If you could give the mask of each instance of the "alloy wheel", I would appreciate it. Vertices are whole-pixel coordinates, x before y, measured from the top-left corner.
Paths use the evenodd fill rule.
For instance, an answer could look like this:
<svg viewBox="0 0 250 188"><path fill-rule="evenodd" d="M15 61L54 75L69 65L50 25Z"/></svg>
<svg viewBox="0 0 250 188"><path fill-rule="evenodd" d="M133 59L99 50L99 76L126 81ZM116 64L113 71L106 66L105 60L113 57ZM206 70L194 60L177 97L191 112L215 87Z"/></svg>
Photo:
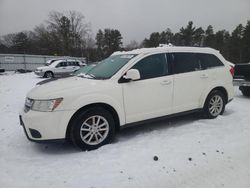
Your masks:
<svg viewBox="0 0 250 188"><path fill-rule="evenodd" d="M209 106L209 111L211 115L215 117L219 115L222 111L223 107L223 100L221 96L219 95L215 95L210 99Z"/></svg>
<svg viewBox="0 0 250 188"><path fill-rule="evenodd" d="M107 136L109 132L109 124L107 120L102 116L98 115L96 115L88 118L84 121L80 128L80 135L83 142L89 145L96 145L102 142Z"/></svg>

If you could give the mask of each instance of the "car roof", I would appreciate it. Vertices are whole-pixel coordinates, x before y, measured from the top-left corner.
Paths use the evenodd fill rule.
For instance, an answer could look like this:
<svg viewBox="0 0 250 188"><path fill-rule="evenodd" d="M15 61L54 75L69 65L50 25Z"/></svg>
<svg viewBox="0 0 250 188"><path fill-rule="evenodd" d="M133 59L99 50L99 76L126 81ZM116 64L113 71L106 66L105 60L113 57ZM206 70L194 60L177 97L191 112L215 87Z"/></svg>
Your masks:
<svg viewBox="0 0 250 188"><path fill-rule="evenodd" d="M74 59L62 59L54 61L51 65L53 64L57 64L58 63L67 61L68 62L74 61L81 62L80 60Z"/></svg>
<svg viewBox="0 0 250 188"><path fill-rule="evenodd" d="M210 53L215 54L213 53L218 53L220 52L216 50L208 47L196 47L176 46L160 46L162 47L149 48L145 48L137 49L129 51L121 51L115 52L111 55L114 56L112 55L133 54L139 55L140 54L154 53L163 52L161 53L168 52L189 52L206 53Z"/></svg>

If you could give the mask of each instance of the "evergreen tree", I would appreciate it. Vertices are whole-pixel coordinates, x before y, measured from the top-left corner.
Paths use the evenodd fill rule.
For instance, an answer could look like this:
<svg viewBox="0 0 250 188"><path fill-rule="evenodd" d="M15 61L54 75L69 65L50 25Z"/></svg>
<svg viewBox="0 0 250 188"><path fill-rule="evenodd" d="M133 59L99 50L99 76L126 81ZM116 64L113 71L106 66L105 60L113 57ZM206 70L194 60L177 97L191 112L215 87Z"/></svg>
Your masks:
<svg viewBox="0 0 250 188"><path fill-rule="evenodd" d="M122 44L122 36L120 32L120 31L112 29L104 29L104 31L100 30L98 32L96 35L96 42L98 53L101 59L105 57L107 57L113 53L113 52L121 50Z"/></svg>
<svg viewBox="0 0 250 188"><path fill-rule="evenodd" d="M204 31L201 27L197 28L193 27L193 22L191 21L189 21L187 26L185 27L187 28L181 28L179 33L180 35L182 45L187 46L201 46L202 44L203 37Z"/></svg>
<svg viewBox="0 0 250 188"><path fill-rule="evenodd" d="M209 25L206 30L205 33L205 35L204 46L209 47L210 47L214 48L215 46L215 36L214 31L212 25Z"/></svg>
<svg viewBox="0 0 250 188"><path fill-rule="evenodd" d="M248 21L244 29L243 34L243 58L242 56L243 60L241 61L246 62L250 62L250 21Z"/></svg>
<svg viewBox="0 0 250 188"><path fill-rule="evenodd" d="M161 36L159 32L155 32L151 34L148 40L147 37L145 40L144 38L143 45L145 47L155 47L159 46L161 40Z"/></svg>
<svg viewBox="0 0 250 188"><path fill-rule="evenodd" d="M173 43L173 39L174 35L171 30L172 29L167 28L165 31L161 32L160 37L160 44L166 44Z"/></svg>
<svg viewBox="0 0 250 188"><path fill-rule="evenodd" d="M215 35L215 44L214 48L220 51L225 58L229 60L231 60L230 58L229 51L230 35L228 31L224 30L219 30L221 31L217 31Z"/></svg>
<svg viewBox="0 0 250 188"><path fill-rule="evenodd" d="M243 46L243 34L244 28L242 24L239 24L232 33L231 36L229 44L229 58L232 62L237 63L241 63L243 59L242 60Z"/></svg>
<svg viewBox="0 0 250 188"><path fill-rule="evenodd" d="M158 44L167 44L173 42L173 39L174 35L169 28L164 31L160 33L159 32L155 32L150 35L149 39L144 39L143 44L144 47L156 47L160 45Z"/></svg>
<svg viewBox="0 0 250 188"><path fill-rule="evenodd" d="M26 53L28 51L29 45L29 40L27 34L23 32L18 32L20 33L17 33L13 39L13 44L12 48L17 52Z"/></svg>

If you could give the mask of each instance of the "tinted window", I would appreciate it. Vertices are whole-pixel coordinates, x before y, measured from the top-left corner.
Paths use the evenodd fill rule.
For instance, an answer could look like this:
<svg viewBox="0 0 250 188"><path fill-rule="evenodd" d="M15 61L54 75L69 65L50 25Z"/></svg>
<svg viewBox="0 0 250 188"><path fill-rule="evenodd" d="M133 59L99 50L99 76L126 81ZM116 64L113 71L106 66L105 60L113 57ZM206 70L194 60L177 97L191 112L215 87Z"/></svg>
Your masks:
<svg viewBox="0 0 250 188"><path fill-rule="evenodd" d="M199 63L194 53L172 53L170 56L172 60L173 70L175 74L182 73L190 72L200 70L201 68Z"/></svg>
<svg viewBox="0 0 250 188"><path fill-rule="evenodd" d="M209 54L205 54L199 53L198 52L197 57L203 69L205 69L213 67L223 66L223 64L215 55Z"/></svg>
<svg viewBox="0 0 250 188"><path fill-rule="evenodd" d="M68 65L68 63L66 62L62 62L59 64L63 67L69 66Z"/></svg>
<svg viewBox="0 0 250 188"><path fill-rule="evenodd" d="M77 66L77 62L73 61L68 61L68 66Z"/></svg>
<svg viewBox="0 0 250 188"><path fill-rule="evenodd" d="M62 65L62 63L58 63L56 67L61 67Z"/></svg>
<svg viewBox="0 0 250 188"><path fill-rule="evenodd" d="M168 71L167 65L166 58L165 54L155 54L157 55L152 55L145 58L141 60L131 68L139 70L141 78L142 79L146 79L163 76L167 75Z"/></svg>

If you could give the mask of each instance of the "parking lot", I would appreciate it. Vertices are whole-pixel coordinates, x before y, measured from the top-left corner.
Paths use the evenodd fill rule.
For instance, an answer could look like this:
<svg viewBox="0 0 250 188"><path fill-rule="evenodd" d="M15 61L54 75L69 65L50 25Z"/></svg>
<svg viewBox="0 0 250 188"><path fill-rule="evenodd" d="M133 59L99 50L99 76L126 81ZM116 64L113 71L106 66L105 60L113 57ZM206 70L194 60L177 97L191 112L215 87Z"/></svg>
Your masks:
<svg viewBox="0 0 250 188"><path fill-rule="evenodd" d="M18 113L23 107L26 93L38 82L42 80L32 73L18 74L9 71L4 75L0 75L0 147L0 187L56 187L81 187L119 187L189 187L234 187L246 188L250 187L250 105L250 99L243 97L239 90L235 87L235 99L227 105L224 115L212 120L200 119L195 115L189 115L125 129L119 133L114 143L102 147L96 150L88 152L82 152L65 142L61 142L46 144L39 144L28 141L24 134L23 129L19 124Z"/></svg>

